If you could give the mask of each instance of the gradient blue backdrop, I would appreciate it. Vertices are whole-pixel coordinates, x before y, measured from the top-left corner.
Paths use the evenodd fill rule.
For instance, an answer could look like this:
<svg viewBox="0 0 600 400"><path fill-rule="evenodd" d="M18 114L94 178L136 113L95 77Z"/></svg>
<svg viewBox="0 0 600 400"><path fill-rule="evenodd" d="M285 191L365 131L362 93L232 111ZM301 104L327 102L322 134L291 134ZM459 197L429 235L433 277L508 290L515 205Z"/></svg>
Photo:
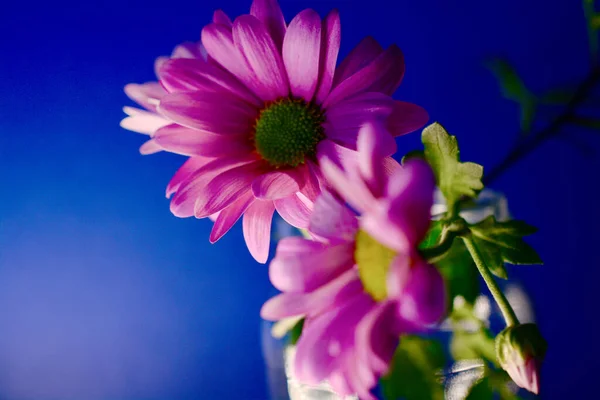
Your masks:
<svg viewBox="0 0 600 400"><path fill-rule="evenodd" d="M254 263L244 247L239 226L213 247L208 242L210 222L172 217L163 191L182 158L169 154L141 157L136 150L144 138L119 128L123 104L130 104L121 90L126 83L153 80L152 62L157 55L167 54L178 41L195 40L216 7L234 15L247 12L250 0L205 0L72 2L12 1L2 5L0 33L0 399L266 399L266 388L260 346L258 310L271 292L265 267ZM386 0L281 0L287 19L303 8L313 7L323 15L333 7L341 9L343 56L365 35L372 35L385 45L397 42L406 54L407 72L397 97L424 105L433 117L459 136L464 158L492 167L507 151L519 126L516 106L500 98L495 80L481 65L485 56L502 55L512 60L535 90L582 79L587 67L586 33L579 0L432 1ZM515 277L525 282L535 301L541 327L550 343L543 381L546 399L589 398L588 391L597 387L598 342L593 325L597 318L599 263L597 248L600 214L595 191L600 162L584 157L567 142L554 140L510 171L494 187L507 193L513 214L542 228L531 240L546 261L546 266L510 268ZM399 139L400 150L418 147L418 134ZM600 149L598 138L584 135L580 139L592 139L590 148Z"/></svg>

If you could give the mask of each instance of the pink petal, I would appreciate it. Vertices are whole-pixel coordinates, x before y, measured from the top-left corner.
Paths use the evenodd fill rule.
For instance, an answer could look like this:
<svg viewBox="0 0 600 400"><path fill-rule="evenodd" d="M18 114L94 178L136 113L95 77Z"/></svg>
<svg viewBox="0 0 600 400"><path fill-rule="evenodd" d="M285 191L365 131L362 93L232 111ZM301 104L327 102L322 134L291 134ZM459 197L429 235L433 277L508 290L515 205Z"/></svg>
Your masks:
<svg viewBox="0 0 600 400"><path fill-rule="evenodd" d="M163 149L154 139L150 139L140 146L139 150L140 154L145 155L154 154L163 150Z"/></svg>
<svg viewBox="0 0 600 400"><path fill-rule="evenodd" d="M238 49L234 43L232 29L222 24L217 24L213 23L208 25L203 28L201 37L208 54L212 58L224 68L235 76L249 88L252 88L253 82L256 79L249 68L243 55Z"/></svg>
<svg viewBox="0 0 600 400"><path fill-rule="evenodd" d="M306 204L308 203L304 201L296 194L287 197L275 200L274 204L279 215L289 224L297 228L302 229L308 228L312 205Z"/></svg>
<svg viewBox="0 0 600 400"><path fill-rule="evenodd" d="M316 94L316 102L319 104L323 102L329 93L332 87L336 64L341 41L341 26L339 14L338 10L332 10L327 16L323 22L320 54L319 81L318 88Z"/></svg>
<svg viewBox="0 0 600 400"><path fill-rule="evenodd" d="M326 134L328 138L345 146L352 149L356 149L358 133L360 129L365 123L375 120L386 120L392 111L395 103L393 99L385 94L373 92L368 92L360 94L336 104L328 108L326 114L327 119L325 125Z"/></svg>
<svg viewBox="0 0 600 400"><path fill-rule="evenodd" d="M375 199L366 184L359 175L357 155L356 153L335 144L327 140L323 140L318 146L317 151L321 169L328 182L341 196L348 203L357 210L361 212L367 209L374 203Z"/></svg>
<svg viewBox="0 0 600 400"><path fill-rule="evenodd" d="M260 199L274 200L288 197L298 192L303 185L303 177L297 170L277 170L275 171L268 172L256 178L252 185L252 189L256 197Z"/></svg>
<svg viewBox="0 0 600 400"><path fill-rule="evenodd" d="M228 92L235 95L241 99L258 108L262 107L262 102L244 86L241 82L228 72L219 67L214 64L195 59L173 59L164 63L159 71L159 75L161 83L170 93L177 92L202 91L221 92Z"/></svg>
<svg viewBox="0 0 600 400"><path fill-rule="evenodd" d="M166 192L166 197L168 198L174 193L178 190L182 183L186 181L192 174L213 160L209 158L199 156L195 156L188 159L178 170L172 178L167 187Z"/></svg>
<svg viewBox="0 0 600 400"><path fill-rule="evenodd" d="M400 84L404 73L404 61L403 54L397 46L393 45L387 49L368 65L342 82L332 90L330 94L324 102L324 107L327 107L352 96L364 92L380 92L391 96Z"/></svg>
<svg viewBox="0 0 600 400"><path fill-rule="evenodd" d="M233 24L231 20L227 15L226 13L219 9L213 13L213 22L217 24L221 24L231 28Z"/></svg>
<svg viewBox="0 0 600 400"><path fill-rule="evenodd" d="M361 229L365 230L375 239L383 245L400 253L408 253L416 244L412 241L410 233L411 228L408 222L395 219L391 216L391 208L387 199L380 200L367 211L362 214L360 224Z"/></svg>
<svg viewBox="0 0 600 400"><path fill-rule="evenodd" d="M155 58L154 67L154 71L156 76L158 77L160 69L166 61L170 60L170 57L162 56Z"/></svg>
<svg viewBox="0 0 600 400"><path fill-rule="evenodd" d="M318 167L310 161L307 161L303 168L304 178L305 183L303 188L301 189L301 193L308 198L311 202L315 201L321 192L319 180L319 175Z"/></svg>
<svg viewBox="0 0 600 400"><path fill-rule="evenodd" d="M304 237L296 236L289 236L283 238L279 241L277 245L275 257L285 257L306 254L324 249L325 244L316 241L305 239Z"/></svg>
<svg viewBox="0 0 600 400"><path fill-rule="evenodd" d="M529 391L537 395L539 394L540 383L540 379L541 361L535 358L531 358L526 361L525 366L522 372L522 375L524 379L524 383L526 383L523 387Z"/></svg>
<svg viewBox="0 0 600 400"><path fill-rule="evenodd" d="M345 375L338 370L336 370L329 374L328 381L335 392L340 396L349 396L355 394L349 383Z"/></svg>
<svg viewBox="0 0 600 400"><path fill-rule="evenodd" d="M371 389L377 384L377 378L372 370L364 363L357 359L356 355L351 354L356 352L353 350L348 357L348 361L345 363L347 378L353 389L353 392L362 400L379 400L371 393Z"/></svg>
<svg viewBox="0 0 600 400"><path fill-rule="evenodd" d="M266 263L269 253L271 225L272 217L275 209L273 205L272 201L267 201L257 200L245 211L243 219L243 232L246 243L251 254L258 263Z"/></svg>
<svg viewBox="0 0 600 400"><path fill-rule="evenodd" d="M204 218L214 213L223 209L233 203L236 199L247 191L250 187L251 183L259 173L260 163L255 161L254 163L242 165L225 171L213 177L199 193L195 201L194 210L194 215L198 218ZM201 186L198 182L193 182L196 187Z"/></svg>
<svg viewBox="0 0 600 400"><path fill-rule="evenodd" d="M409 276L403 291L399 300L398 315L403 319L412 322L417 326L426 327L439 321L445 313L447 304L445 286L443 278L437 268L429 264L415 256L410 271Z"/></svg>
<svg viewBox="0 0 600 400"><path fill-rule="evenodd" d="M217 241L225 234L226 234L251 204L254 200L253 194L249 190L244 194L242 195L229 206L221 211L215 221L209 239L211 243L215 243Z"/></svg>
<svg viewBox="0 0 600 400"><path fill-rule="evenodd" d="M256 110L230 93L198 92L176 93L166 95L162 100L159 106L160 113L175 122L187 127L205 131L216 134L232 135L249 133L252 128L256 115Z"/></svg>
<svg viewBox="0 0 600 400"><path fill-rule="evenodd" d="M431 169L425 161L418 159L408 160L404 167L396 170L389 178L385 197L378 200L377 204L370 208L368 212L362 215L361 226L375 238L383 244L401 253L408 254L420 243L427 231L430 224L430 212L433 201L433 194L435 183Z"/></svg>
<svg viewBox="0 0 600 400"><path fill-rule="evenodd" d="M403 167L391 176L388 182L387 193L387 197L391 200L390 205L389 214L390 220L398 222L406 226L407 236L412 244L417 244L422 240L428 229L430 224L430 215L433 202L433 195L435 188L435 179L432 169L426 161L419 159L413 159L406 162Z"/></svg>
<svg viewBox="0 0 600 400"><path fill-rule="evenodd" d="M306 246L313 249L311 252L302 251L293 254L287 253L276 255L269 267L269 277L272 284L278 289L285 292L310 292L320 287L354 266L354 248L353 243L344 243L336 246L322 245L318 249L310 245Z"/></svg>
<svg viewBox="0 0 600 400"><path fill-rule="evenodd" d="M340 64L335 73L333 87L337 86L346 79L354 74L369 64L379 56L384 50L373 37L368 36L363 39L348 55Z"/></svg>
<svg viewBox="0 0 600 400"><path fill-rule="evenodd" d="M203 45L201 43L185 42L177 46L176 46L172 53L171 58L176 59L182 58L183 59L193 59L206 60L206 52Z"/></svg>
<svg viewBox="0 0 600 400"><path fill-rule="evenodd" d="M368 123L363 126L359 133L357 146L358 148L359 166L361 175L364 179L375 196L380 197L383 193L388 179L383 170L383 159L395 153L397 149L396 143L394 139L381 123Z"/></svg>
<svg viewBox="0 0 600 400"><path fill-rule="evenodd" d="M309 293L284 293L276 296L268 300L261 309L260 315L263 319L276 321L289 316L304 315L315 316L320 314L331 307L337 307L344 304L349 300L356 296L364 293L364 289L359 277L356 269L352 268L314 291Z"/></svg>
<svg viewBox="0 0 600 400"><path fill-rule="evenodd" d="M314 210L310 219L309 231L321 237L329 240L333 242L348 242L353 243L358 229L358 223L357 216L347 207L337 199L329 191L324 191L315 203Z"/></svg>
<svg viewBox="0 0 600 400"><path fill-rule="evenodd" d="M385 374L388 370L398 344L400 332L396 330L395 323L396 303L392 301L387 301L379 304L363 318L356 328L355 346L357 355L361 362L370 367L377 375Z"/></svg>
<svg viewBox="0 0 600 400"><path fill-rule="evenodd" d="M293 95L311 101L315 91L319 77L319 59L321 44L321 21L319 16L314 10L306 9L298 14L290 23L283 42L283 60L289 79L290 86Z"/></svg>
<svg viewBox="0 0 600 400"><path fill-rule="evenodd" d="M262 100L266 101L275 100L281 97L287 96L289 92L289 87L284 65L279 52L272 38L267 31L264 25L257 19L250 15L243 15L234 20L233 32L233 36L235 44L239 52L243 54L249 67L252 72L253 78L249 81L244 79L244 83L254 91Z"/></svg>
<svg viewBox="0 0 600 400"><path fill-rule="evenodd" d="M150 135L152 136L154 132L164 126L168 125L171 122L155 113L131 107L124 107L123 109L125 113L129 115L129 116L120 121L120 126L125 129L139 133Z"/></svg>
<svg viewBox="0 0 600 400"><path fill-rule="evenodd" d="M133 84L135 83L127 84L124 88L124 92L129 98L148 110L152 111L156 111L156 106L160 100L166 93L160 84L156 82L148 82L143 84Z"/></svg>
<svg viewBox="0 0 600 400"><path fill-rule="evenodd" d="M389 131L395 136L399 136L416 131L424 126L429 121L429 116L426 110L419 106L411 103L396 101L392 112L387 122Z"/></svg>
<svg viewBox="0 0 600 400"><path fill-rule="evenodd" d="M273 39L277 49L281 50L283 41L286 31L286 27L285 20L277 0L254 0L251 6L250 13L252 15L262 22Z"/></svg>
<svg viewBox="0 0 600 400"><path fill-rule="evenodd" d="M171 124L160 129L153 135L154 139L159 146L168 151L178 154L189 156L193 156L197 155L211 157L233 156L252 153L253 149L245 135L217 135L206 132L184 127L177 124Z"/></svg>
<svg viewBox="0 0 600 400"><path fill-rule="evenodd" d="M397 170L402 169L402 166L396 160L391 157L387 157L383 159L382 168L383 174L388 178L394 174Z"/></svg>
<svg viewBox="0 0 600 400"><path fill-rule="evenodd" d="M220 211L218 212L217 212L208 216L208 219L212 221L213 223L216 222L216 221L218 217L221 213L221 211Z"/></svg>
<svg viewBox="0 0 600 400"><path fill-rule="evenodd" d="M398 300L403 296L406 286L410 280L411 268L411 259L409 255L405 254L398 254L392 261L389 267L386 279L386 283L387 297L390 299Z"/></svg>
<svg viewBox="0 0 600 400"><path fill-rule="evenodd" d="M209 160L203 162L200 167L190 171L190 167L183 171L181 176L178 176L179 172L175 175L178 179L174 182L175 176L171 182L177 185L174 189L169 184L168 194L178 191L171 201L170 209L175 216L182 217L188 217L194 215L194 209L197 197L206 195L206 188L209 182L216 176L234 168L255 162L254 157L248 156L246 157L208 159L203 157L193 157L192 160L197 158L201 160ZM184 171L187 174L183 175Z"/></svg>
<svg viewBox="0 0 600 400"><path fill-rule="evenodd" d="M294 371L299 380L308 384L317 384L328 377L343 358L344 353L352 350L354 342L354 329L363 316L372 309L374 302L368 295L363 293L337 308L325 314L314 319L308 327L304 329L296 348L295 365Z"/></svg>

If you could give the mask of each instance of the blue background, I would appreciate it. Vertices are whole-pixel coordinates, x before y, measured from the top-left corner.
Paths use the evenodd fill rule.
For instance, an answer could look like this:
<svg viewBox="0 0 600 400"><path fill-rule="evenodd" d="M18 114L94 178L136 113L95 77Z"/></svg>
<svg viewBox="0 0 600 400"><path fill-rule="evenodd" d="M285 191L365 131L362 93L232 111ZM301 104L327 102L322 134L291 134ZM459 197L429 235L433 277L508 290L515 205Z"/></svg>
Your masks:
<svg viewBox="0 0 600 400"><path fill-rule="evenodd" d="M248 12L250 1L116 1L68 3L60 0L49 2L9 2L1 7L0 40L0 399L266 399L266 388L261 350L258 312L262 302L272 294L265 266L255 264L244 247L239 225L213 247L208 242L210 222L171 216L163 189L184 158L168 154L141 157L137 151L144 138L119 127L122 105L130 104L121 90L126 83L153 80L152 60L183 40L196 40L216 7L233 16ZM341 9L343 56L365 35L372 35L385 45L397 42L405 53L408 72L396 97L422 104L459 139L464 158L491 167L500 160L513 142L519 125L517 106L501 98L495 79L481 64L485 57L499 55L511 59L534 91L576 82L584 77L588 63L586 33L579 0L431 1L385 0L353 1L281 0L287 20L304 8L313 7L323 15L333 7ZM597 387L596 372L599 353L595 330L600 259L597 254L600 213L595 193L600 163L597 158L584 157L570 142L558 139L549 142L502 177L493 187L507 194L513 214L541 228L530 242L538 249L547 265L509 269L513 276L525 284L534 299L541 328L551 344L542 378L547 399L589 398L587 393ZM574 131L589 149L600 150L598 135ZM400 149L407 151L419 145L418 133L399 139Z"/></svg>

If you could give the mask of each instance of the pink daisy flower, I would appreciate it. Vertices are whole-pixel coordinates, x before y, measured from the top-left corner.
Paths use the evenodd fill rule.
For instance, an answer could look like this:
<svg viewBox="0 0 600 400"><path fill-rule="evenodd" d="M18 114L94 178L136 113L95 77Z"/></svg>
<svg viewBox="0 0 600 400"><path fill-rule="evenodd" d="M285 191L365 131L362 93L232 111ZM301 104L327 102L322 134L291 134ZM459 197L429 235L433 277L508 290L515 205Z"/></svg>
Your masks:
<svg viewBox="0 0 600 400"><path fill-rule="evenodd" d="M318 159L325 155L333 159L343 149L355 150L359 126L370 119L381 119L389 131L385 152L390 156L396 149L393 137L416 130L427 122L427 114L420 106L393 100L391 96L399 86L404 73L404 61L400 50L395 44L385 50L371 38L365 38L336 69L341 33L339 13L333 10L323 21L314 10L303 10L287 25L276 0L254 0L249 15L242 15L232 22L221 12L218 19L202 29L201 41L208 55L208 62L200 59L171 59L162 64L158 72L161 84L167 93L160 98L157 112L172 123L157 130L152 139L162 149L191 157L173 177L167 189L167 195L171 197L171 210L175 216L203 218L219 213L209 238L213 243L223 236L243 214L244 236L249 250L257 261L264 263L268 257L272 216L276 210L284 220L298 228L307 228L311 209L324 183Z"/></svg>
<svg viewBox="0 0 600 400"><path fill-rule="evenodd" d="M161 98L167 93L157 80L141 84L131 83L126 85L124 89L126 95L132 100L142 107L143 109L127 106L122 109L128 116L121 121L120 126L125 129L150 136L150 139L145 142L140 148L140 153L144 155L151 154L161 151L162 149L158 143L152 138L157 130L172 123L157 113L157 107ZM205 60L207 59L205 50L200 42L195 43L185 42L175 47L170 57L162 56L156 59L154 65L155 74L158 76L158 72L161 67L167 60L179 58Z"/></svg>
<svg viewBox="0 0 600 400"><path fill-rule="evenodd" d="M274 286L283 292L266 302L261 311L262 318L273 320L302 315L306 317L302 335L297 343L294 370L298 379L309 384L317 384L327 379L336 391L343 395L356 394L362 399L375 398L370 392L381 376L387 372L401 333L419 331L439 321L446 309L446 297L443 279L437 269L423 261L416 250L428 229L434 190L434 176L428 164L422 160L410 160L404 166L382 159L382 142L377 138L386 137L379 127L368 126L362 130L358 140L359 156L348 153L341 158L345 173L327 159L320 160L323 173L340 196L361 214L360 218L335 196L325 190L316 202L309 229L318 240L313 241L298 237L289 237L281 240L269 268L270 279Z"/></svg>

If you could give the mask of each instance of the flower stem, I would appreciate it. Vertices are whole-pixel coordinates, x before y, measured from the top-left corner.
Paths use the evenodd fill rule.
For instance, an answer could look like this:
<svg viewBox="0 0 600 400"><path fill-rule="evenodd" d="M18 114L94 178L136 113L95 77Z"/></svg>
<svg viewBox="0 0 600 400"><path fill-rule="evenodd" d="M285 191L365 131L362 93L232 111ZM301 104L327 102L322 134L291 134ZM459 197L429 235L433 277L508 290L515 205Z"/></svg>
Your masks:
<svg viewBox="0 0 600 400"><path fill-rule="evenodd" d="M502 313L508 327L519 324L517 316L506 298L500 289L486 264L479 250L470 235L461 236L477 267L487 286L499 307Z"/></svg>

